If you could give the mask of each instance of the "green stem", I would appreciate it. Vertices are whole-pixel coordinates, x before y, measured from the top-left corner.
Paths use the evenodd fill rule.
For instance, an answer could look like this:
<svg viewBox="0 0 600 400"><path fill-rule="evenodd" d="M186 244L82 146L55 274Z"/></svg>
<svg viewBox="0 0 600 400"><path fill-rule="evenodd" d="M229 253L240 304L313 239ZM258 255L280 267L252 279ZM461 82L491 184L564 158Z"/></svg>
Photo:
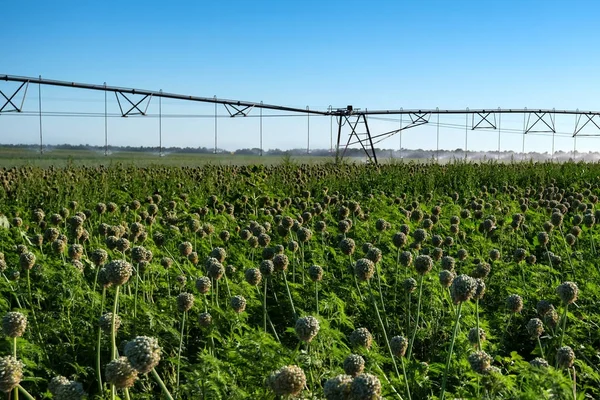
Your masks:
<svg viewBox="0 0 600 400"><path fill-rule="evenodd" d="M19 383L17 386L18 391L22 394L25 395L23 396L29 400L35 400L35 399L32 395L28 393L26 389L24 389ZM18 397L15 397L15 400L18 400Z"/></svg>
<svg viewBox="0 0 600 400"><path fill-rule="evenodd" d="M540 350L542 357L543 358L545 358L543 349L540 338L538 335L537 340Z"/></svg>
<svg viewBox="0 0 600 400"><path fill-rule="evenodd" d="M423 275L420 275L419 290L418 300L417 315L415 326L413 332L410 343L409 342L408 354L407 359L410 360L411 358L414 343L419 324L420 312L422 294L423 282Z"/></svg>
<svg viewBox="0 0 600 400"><path fill-rule="evenodd" d="M290 303L294 317L294 321L295 320L297 319L297 315L293 301L293 300L289 286L287 280L285 271L282 271L286 288L286 289Z"/></svg>
<svg viewBox="0 0 600 400"><path fill-rule="evenodd" d="M263 305L263 327L266 334L267 331L267 300L268 278L266 275L264 284Z"/></svg>
<svg viewBox="0 0 600 400"><path fill-rule="evenodd" d="M111 325L111 342L112 346L111 351L111 360L117 359L116 333L115 324L117 312L119 294L120 290L120 285L116 287L115 294L115 298L113 308L112 320Z"/></svg>
<svg viewBox="0 0 600 400"><path fill-rule="evenodd" d="M400 357L401 361L401 365L403 370L404 380L405 382L408 399L411 400L411 394L408 380L405 366L403 357Z"/></svg>
<svg viewBox="0 0 600 400"><path fill-rule="evenodd" d="M367 280L369 292L377 316L383 332L385 341L390 355L393 363L396 374L400 381L401 377L390 345L384 324L379 311L377 305L375 298L373 295L369 279Z"/></svg>
<svg viewBox="0 0 600 400"><path fill-rule="evenodd" d="M318 281L315 281L315 296L316 312L317 317L319 314L319 308L318 291Z"/></svg>
<svg viewBox="0 0 600 400"><path fill-rule="evenodd" d="M177 395L179 393L180 375L181 355L183 343L184 333L185 322L187 313L188 312L184 311L182 316L181 331L179 347L178 352L177 373L176 378L176 391Z"/></svg>
<svg viewBox="0 0 600 400"><path fill-rule="evenodd" d="M455 341L459 328L460 319L462 306L462 302L458 304L456 317L455 324L451 341L450 348L448 353L442 384L441 392L440 396L440 400L444 399L445 392L448 374L449 372L452 354Z"/></svg>
<svg viewBox="0 0 600 400"><path fill-rule="evenodd" d="M476 323L477 335L477 339L478 351L481 351L482 349L481 344L479 322L479 299L477 299L476 302Z"/></svg>
<svg viewBox="0 0 600 400"><path fill-rule="evenodd" d="M169 400L174 400L164 383L154 368L151 371L153 377L159 385L161 389L165 395Z"/></svg>

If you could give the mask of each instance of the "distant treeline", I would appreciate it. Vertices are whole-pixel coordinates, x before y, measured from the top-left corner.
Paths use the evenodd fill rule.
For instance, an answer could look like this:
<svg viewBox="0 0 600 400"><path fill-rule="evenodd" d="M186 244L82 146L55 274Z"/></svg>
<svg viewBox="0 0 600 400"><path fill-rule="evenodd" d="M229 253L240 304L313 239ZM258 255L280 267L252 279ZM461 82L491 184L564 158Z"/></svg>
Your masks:
<svg viewBox="0 0 600 400"><path fill-rule="evenodd" d="M162 153L199 154L215 154L214 148L200 147L164 147L126 146L103 146L61 144L57 145L44 145L44 151L53 149L78 151L119 152ZM381 159L401 158L416 159L460 159L465 157L465 151L460 148L453 150L447 150L399 149L384 149L376 148L377 157ZM308 155L312 156L333 157L335 152L328 149L312 149L308 153L306 148L302 149L266 149L261 152L261 148L245 148L232 151L218 148L216 154L223 154L239 155L292 156L296 157ZM471 159L494 159L498 158L502 160L526 158L536 160L544 160L549 159L553 156L548 153L529 152L525 154L509 151L469 151L467 156ZM600 160L600 154L595 152L586 153L557 151L554 155L554 159L563 160L571 159L575 155L577 159L584 159L592 161ZM39 145L19 144L0 144L3 148L39 150ZM345 157L365 157L364 151L360 148L348 148L345 153Z"/></svg>

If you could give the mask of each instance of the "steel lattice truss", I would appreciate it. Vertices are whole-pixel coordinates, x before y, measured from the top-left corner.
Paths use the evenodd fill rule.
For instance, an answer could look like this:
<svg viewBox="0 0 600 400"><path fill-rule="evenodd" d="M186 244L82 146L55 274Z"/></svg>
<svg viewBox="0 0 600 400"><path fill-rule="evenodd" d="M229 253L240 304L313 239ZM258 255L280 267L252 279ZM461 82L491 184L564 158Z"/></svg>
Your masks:
<svg viewBox="0 0 600 400"><path fill-rule="evenodd" d="M429 124L432 116L437 116L439 122L439 115L465 115L470 122L466 127L471 130L499 129L498 120L502 114L522 114L524 118L523 135L537 132L556 133L556 115L570 115L576 117L572 137L579 135L586 126L596 130L584 136L600 136L600 111L561 110L551 109L452 109L400 109L378 110L356 109L352 106L334 109L320 110L298 108L254 102L177 94L165 92L100 85L9 75L0 75L0 81L15 82L21 84L11 93L4 93L0 88L0 113L22 112L25 99L30 84L65 87L114 93L118 103L121 116L126 117L135 115L146 116L149 103L154 98L163 98L221 105L225 108L230 117L247 117L254 109L269 110L310 115L335 117L338 129L337 134L336 158L342 158L350 146L360 145L370 162L378 163L374 145L387 138L408 129ZM368 116L385 116L396 115L401 116L401 124L397 129L380 133L374 133L370 131ZM403 116L408 117L409 123L402 125ZM344 145L341 137L345 134L349 135ZM41 135L41 100L40 102L40 137ZM22 96L21 101L17 101L18 96Z"/></svg>

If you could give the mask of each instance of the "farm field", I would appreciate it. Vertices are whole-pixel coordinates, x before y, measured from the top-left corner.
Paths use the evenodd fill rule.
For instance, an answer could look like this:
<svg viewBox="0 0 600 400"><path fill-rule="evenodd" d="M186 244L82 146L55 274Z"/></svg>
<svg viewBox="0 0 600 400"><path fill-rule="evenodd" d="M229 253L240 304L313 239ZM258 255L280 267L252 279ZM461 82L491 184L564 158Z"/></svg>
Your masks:
<svg viewBox="0 0 600 400"><path fill-rule="evenodd" d="M118 163L102 166L102 156L79 162L71 160L57 166L35 161L1 169L0 214L0 309L3 337L0 341L0 388L8 398L99 399L428 399L600 399L600 298L599 229L600 163L392 163L382 165L278 162L273 165L199 165L191 159L178 165Z"/></svg>

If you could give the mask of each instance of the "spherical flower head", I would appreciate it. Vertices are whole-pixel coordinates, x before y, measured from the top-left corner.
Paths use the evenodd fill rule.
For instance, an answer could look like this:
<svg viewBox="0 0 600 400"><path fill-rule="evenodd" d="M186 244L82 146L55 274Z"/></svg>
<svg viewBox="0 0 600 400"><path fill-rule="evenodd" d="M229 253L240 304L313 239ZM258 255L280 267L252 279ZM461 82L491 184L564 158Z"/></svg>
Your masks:
<svg viewBox="0 0 600 400"><path fill-rule="evenodd" d="M481 300L483 297L485 293L486 287L485 283L482 278L477 278L476 281L477 286L472 298L474 300Z"/></svg>
<svg viewBox="0 0 600 400"><path fill-rule="evenodd" d="M545 359L537 357L530 361L530 365L535 368L548 368L549 366L549 364Z"/></svg>
<svg viewBox="0 0 600 400"><path fill-rule="evenodd" d="M568 305L573 303L577 300L578 296L578 287L576 283L567 281L559 285L557 289L557 293L561 299L563 303Z"/></svg>
<svg viewBox="0 0 600 400"><path fill-rule="evenodd" d="M212 284L211 283L211 279L206 276L200 276L196 281L195 285L200 294L207 294L210 290Z"/></svg>
<svg viewBox="0 0 600 400"><path fill-rule="evenodd" d="M575 359L575 354L571 347L567 346L563 346L557 350L557 359L558 367L562 369L564 368L568 368L572 367Z"/></svg>
<svg viewBox="0 0 600 400"><path fill-rule="evenodd" d="M349 396L351 388L352 377L348 375L340 375L329 379L325 382L324 389L324 395L326 400L347 400Z"/></svg>
<svg viewBox="0 0 600 400"><path fill-rule="evenodd" d="M413 236L414 241L419 243L424 242L427 238L427 233L425 229L419 228L414 231Z"/></svg>
<svg viewBox="0 0 600 400"><path fill-rule="evenodd" d="M441 236L436 234L432 236L432 242L433 246L438 247L442 245L443 241L442 237Z"/></svg>
<svg viewBox="0 0 600 400"><path fill-rule="evenodd" d="M132 248L131 253L132 260L134 263L138 263L142 261L146 261L147 260L147 256L151 255L152 253L147 250L142 246L136 246Z"/></svg>
<svg viewBox="0 0 600 400"><path fill-rule="evenodd" d="M354 378L351 385L350 400L377 400L381 399L381 384L378 378L374 375L366 373L363 373Z"/></svg>
<svg viewBox="0 0 600 400"><path fill-rule="evenodd" d="M128 281L132 274L133 270L132 266L127 262L123 260L113 260L105 266L107 279L111 284L118 286L122 285Z"/></svg>
<svg viewBox="0 0 600 400"><path fill-rule="evenodd" d="M82 384L78 382L74 381L67 381L67 383L59 386L55 396L57 400L79 400L85 397L87 394L84 390Z"/></svg>
<svg viewBox="0 0 600 400"><path fill-rule="evenodd" d="M225 272L225 267L216 259L211 257L206 263L205 266L206 266L207 274L210 278L217 280L221 279Z"/></svg>
<svg viewBox="0 0 600 400"><path fill-rule="evenodd" d="M297 232L297 236L299 241L305 243L309 241L312 237L312 233L309 229L305 227L300 227Z"/></svg>
<svg viewBox="0 0 600 400"><path fill-rule="evenodd" d="M129 249L131 245L129 240L125 238L119 238L116 245L116 249L121 252L125 252Z"/></svg>
<svg viewBox="0 0 600 400"><path fill-rule="evenodd" d="M160 361L161 355L161 349L156 338L144 336L138 336L126 344L124 351L124 353L134 369L143 374L150 372L153 368L157 366Z"/></svg>
<svg viewBox="0 0 600 400"><path fill-rule="evenodd" d="M179 244L178 248L181 255L181 256L186 257L193 251L193 247L191 243L186 241Z"/></svg>
<svg viewBox="0 0 600 400"><path fill-rule="evenodd" d="M489 263L483 262L479 262L481 263L478 263L475 269L472 274L474 278L482 278L480 279L486 278L489 274L491 270L491 267Z"/></svg>
<svg viewBox="0 0 600 400"><path fill-rule="evenodd" d="M298 242L292 240L292 241L289 242L287 248L288 246L288 250L293 253L297 252L299 248L299 246Z"/></svg>
<svg viewBox="0 0 600 400"><path fill-rule="evenodd" d="M413 261L413 256L411 252L409 251L402 251L404 252L400 253L399 260L401 264L402 265L406 267L412 265Z"/></svg>
<svg viewBox="0 0 600 400"><path fill-rule="evenodd" d="M542 321L538 318L531 318L528 322L526 326L526 328L528 332L532 338L536 338L540 337L544 330Z"/></svg>
<svg viewBox="0 0 600 400"><path fill-rule="evenodd" d="M106 365L105 370L106 381L113 385L118 389L128 388L133 386L138 377L138 372L130 363L127 357L121 357L113 360Z"/></svg>
<svg viewBox="0 0 600 400"><path fill-rule="evenodd" d="M363 258L356 261L354 265L354 272L357 278L362 281L366 281L372 278L374 274L374 268L375 268L374 264L370 259Z"/></svg>
<svg viewBox="0 0 600 400"><path fill-rule="evenodd" d="M343 368L346 374L350 376L355 377L362 373L365 367L365 361L363 357L359 355L355 354L349 354L345 359L343 363Z"/></svg>
<svg viewBox="0 0 600 400"><path fill-rule="evenodd" d="M107 333L111 332L113 313L109 312L104 314L99 318L99 325L102 330ZM122 321L119 315L115 315L115 332L116 330L117 332L121 325Z"/></svg>
<svg viewBox="0 0 600 400"><path fill-rule="evenodd" d="M346 238L342 239L339 245L341 252L346 255L350 255L354 253L356 245L354 240L350 238Z"/></svg>
<svg viewBox="0 0 600 400"><path fill-rule="evenodd" d="M405 354L408 346L408 339L402 336L395 336L391 338L390 343L391 350L393 355L397 357L404 357Z"/></svg>
<svg viewBox="0 0 600 400"><path fill-rule="evenodd" d="M300 394L306 385L306 378L303 370L299 367L295 365L291 365L283 367L272 373L268 380L268 384L275 394L279 396L296 396Z"/></svg>
<svg viewBox="0 0 600 400"><path fill-rule="evenodd" d="M413 278L408 278L404 280L402 284L404 289L407 293L412 293L416 290L417 286L417 281Z"/></svg>
<svg viewBox="0 0 600 400"><path fill-rule="evenodd" d="M267 277L273 274L275 270L274 263L270 260L263 260L259 265L259 269L262 275Z"/></svg>
<svg viewBox="0 0 600 400"><path fill-rule="evenodd" d="M31 252L26 252L19 255L19 263L21 268L27 270L28 270L32 269L35 264L36 260L36 256Z"/></svg>
<svg viewBox="0 0 600 400"><path fill-rule="evenodd" d="M433 262L432 258L427 255L421 255L417 256L414 263L415 267L416 270L419 275L425 275L430 272L433 267Z"/></svg>
<svg viewBox="0 0 600 400"><path fill-rule="evenodd" d="M372 246L370 246L367 252L365 257L374 263L378 263L382 258L382 252L379 248Z"/></svg>
<svg viewBox="0 0 600 400"><path fill-rule="evenodd" d="M516 263L523 261L525 258L527 253L525 249L521 248L517 248L514 252L513 257L515 262L518 262Z"/></svg>
<svg viewBox="0 0 600 400"><path fill-rule="evenodd" d="M241 313L245 310L246 306L246 299L241 295L238 295L231 297L230 303L233 310L237 313Z"/></svg>
<svg viewBox="0 0 600 400"><path fill-rule="evenodd" d="M206 328L212 325L213 320L211 314L208 313L208 312L204 312L200 314L198 318L199 324L201 327Z"/></svg>
<svg viewBox="0 0 600 400"><path fill-rule="evenodd" d="M455 304L470 300L475 293L477 287L477 283L475 279L465 274L461 274L453 280L452 284L450 288L450 292L452 299Z"/></svg>
<svg viewBox="0 0 600 400"><path fill-rule="evenodd" d="M185 292L181 293L177 296L177 306L179 311L182 312L186 312L190 310L193 306L194 302L194 298L193 294Z"/></svg>
<svg viewBox="0 0 600 400"><path fill-rule="evenodd" d="M509 311L513 313L518 313L522 310L523 306L523 302L522 297L516 294L512 294L507 297L506 302L506 306Z"/></svg>
<svg viewBox="0 0 600 400"><path fill-rule="evenodd" d="M339 221L337 226L339 231L344 234L348 232L351 228L351 225L349 221L350 220L343 220Z"/></svg>
<svg viewBox="0 0 600 400"><path fill-rule="evenodd" d="M471 328L469 331L468 335L468 339L471 345L475 347L479 345L477 343L485 341L486 339L485 331L481 328L477 329L478 328Z"/></svg>
<svg viewBox="0 0 600 400"><path fill-rule="evenodd" d="M258 242L258 244L262 247L266 247L270 244L271 238L267 233L261 233L257 236Z"/></svg>
<svg viewBox="0 0 600 400"><path fill-rule="evenodd" d="M554 226L558 226L562 225L563 219L564 218L563 214L557 211L556 211L552 213L551 218L551 222Z"/></svg>
<svg viewBox="0 0 600 400"><path fill-rule="evenodd" d="M443 270L452 271L454 271L455 265L455 260L453 257L449 256L443 256L441 260L441 266Z"/></svg>
<svg viewBox="0 0 600 400"><path fill-rule="evenodd" d="M495 261L499 260L500 256L501 255L499 250L495 249L491 249L489 253L489 257L491 261Z"/></svg>
<svg viewBox="0 0 600 400"><path fill-rule="evenodd" d="M317 319L311 316L305 316L297 319L295 326L295 331L297 335L300 340L307 343L311 342L318 333L320 328L319 323Z"/></svg>
<svg viewBox="0 0 600 400"><path fill-rule="evenodd" d="M5 356L0 358L0 390L6 393L9 393L13 389L21 382L23 375L23 364L18 360L12 356Z"/></svg>
<svg viewBox="0 0 600 400"><path fill-rule="evenodd" d="M407 237L404 233L400 232L398 232L394 234L392 238L392 242L394 245L395 246L399 248L403 247L406 243L407 241Z"/></svg>
<svg viewBox="0 0 600 400"><path fill-rule="evenodd" d="M108 259L108 253L103 249L100 248L95 250L90 254L90 258L96 267L99 267L105 264Z"/></svg>
<svg viewBox="0 0 600 400"><path fill-rule="evenodd" d="M439 274L439 280L441 285L445 288L449 288L451 285L455 277L456 276L454 272L450 270L441 270Z"/></svg>
<svg viewBox="0 0 600 400"><path fill-rule="evenodd" d="M21 337L24 333L26 329L27 325L27 319L25 315L19 312L8 312L2 319L2 329L5 335L12 338Z"/></svg>
<svg viewBox="0 0 600 400"><path fill-rule="evenodd" d="M366 349L370 349L373 339L371 334L367 328L361 327L363 328L358 328L353 331L348 339L353 347L361 347Z"/></svg>
<svg viewBox="0 0 600 400"><path fill-rule="evenodd" d="M245 271L245 279L247 283L253 286L256 286L260 284L262 279L262 275L259 269L255 268L250 268Z"/></svg>
<svg viewBox="0 0 600 400"><path fill-rule="evenodd" d="M474 371L482 375L490 366L492 359L492 357L483 351L475 351L469 355L468 360L473 370Z"/></svg>
<svg viewBox="0 0 600 400"><path fill-rule="evenodd" d="M322 280L323 274L323 268L317 265L311 265L308 270L308 274L310 278L313 282L317 282Z"/></svg>
<svg viewBox="0 0 600 400"><path fill-rule="evenodd" d="M276 271L286 271L289 264L289 260L286 254L276 254L273 258L273 263L275 272Z"/></svg>
<svg viewBox="0 0 600 400"><path fill-rule="evenodd" d="M160 261L161 266L162 266L166 269L170 268L173 263L173 259L172 259L168 257L162 257Z"/></svg>
<svg viewBox="0 0 600 400"><path fill-rule="evenodd" d="M383 219L384 218L379 218L376 222L375 226L377 231L382 232L388 230L391 226L391 224Z"/></svg>
<svg viewBox="0 0 600 400"><path fill-rule="evenodd" d="M210 254L210 257L212 257L216 259L222 264L227 256L226 250L224 248L218 247L214 247Z"/></svg>
<svg viewBox="0 0 600 400"><path fill-rule="evenodd" d="M63 376L58 375L52 378L48 385L48 390L56 397L61 386L69 384L69 379Z"/></svg>

